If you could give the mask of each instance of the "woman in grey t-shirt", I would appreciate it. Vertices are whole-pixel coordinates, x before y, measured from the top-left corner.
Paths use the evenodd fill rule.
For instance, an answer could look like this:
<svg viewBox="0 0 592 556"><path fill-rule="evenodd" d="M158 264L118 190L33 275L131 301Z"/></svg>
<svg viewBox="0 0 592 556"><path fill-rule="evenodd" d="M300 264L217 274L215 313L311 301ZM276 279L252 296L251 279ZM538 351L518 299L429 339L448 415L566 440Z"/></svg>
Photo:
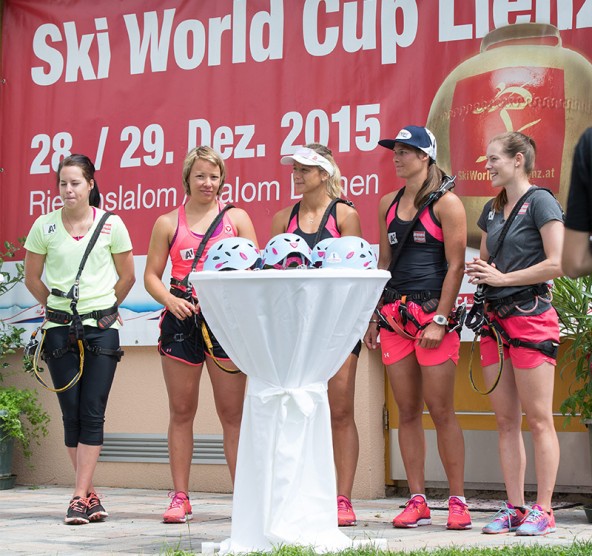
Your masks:
<svg viewBox="0 0 592 556"><path fill-rule="evenodd" d="M488 145L486 168L489 172L493 187L500 190L497 196L486 204L478 223L482 231L480 255L466 265L470 283L484 286L486 314L490 323L482 330L480 343L481 359L485 381L492 386L498 374L499 362L497 342L491 331L497 332L503 341L503 371L498 385L490 395L498 426L500 458L508 500L482 532L491 534L515 531L517 535L542 535L556 531L551 503L559 462L559 446L553 420L552 405L556 358L556 345L559 339L558 317L551 304L547 282L562 274L560 263L563 237L563 213L552 193L531 185L529 177L534 167L536 146L532 139L520 132L509 132L493 138ZM525 506L524 487L526 460L524 444L521 432L522 410L526 416L534 446L537 481L537 501L531 508ZM491 253L495 250L502 230L512 210L517 203L521 205L493 261L488 262ZM527 200L522 196L530 190Z"/></svg>

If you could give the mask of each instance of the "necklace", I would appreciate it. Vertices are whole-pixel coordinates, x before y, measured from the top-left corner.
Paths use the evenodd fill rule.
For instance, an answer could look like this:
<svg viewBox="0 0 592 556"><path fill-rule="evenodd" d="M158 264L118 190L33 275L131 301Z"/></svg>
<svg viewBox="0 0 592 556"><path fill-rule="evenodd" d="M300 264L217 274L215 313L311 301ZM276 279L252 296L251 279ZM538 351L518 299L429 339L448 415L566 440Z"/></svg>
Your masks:
<svg viewBox="0 0 592 556"><path fill-rule="evenodd" d="M307 220L310 225L314 224L317 219L325 212L327 207L323 207L321 212L314 211L308 211L307 213L303 213L302 216ZM312 216L311 217L311 212L312 212Z"/></svg>
<svg viewBox="0 0 592 556"><path fill-rule="evenodd" d="M87 211L83 221L82 222L74 224L70 221L67 211L61 210L65 220L63 224L67 224L68 226L64 225L66 229L73 238L79 239L85 235L89 231L92 224L92 218L90 224L88 222L90 213ZM78 229L75 227L78 226ZM70 228L68 231L68 227Z"/></svg>

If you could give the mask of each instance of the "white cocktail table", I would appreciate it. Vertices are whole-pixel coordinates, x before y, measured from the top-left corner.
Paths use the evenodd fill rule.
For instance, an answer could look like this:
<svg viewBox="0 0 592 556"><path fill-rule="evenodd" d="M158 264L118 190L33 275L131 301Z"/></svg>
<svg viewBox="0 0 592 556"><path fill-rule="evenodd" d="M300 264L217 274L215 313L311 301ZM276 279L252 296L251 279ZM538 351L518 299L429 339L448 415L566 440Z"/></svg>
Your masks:
<svg viewBox="0 0 592 556"><path fill-rule="evenodd" d="M275 545L294 544L313 547L319 552L336 551L353 546L352 542L337 526L336 486L327 387L328 380L335 374L366 330L370 318L390 274L383 270L296 269L282 270L208 272L192 273L190 280L196 290L204 316L216 337L230 357L249 377L240 435L233 501L231 537L220 545L221 554L271 550Z"/></svg>

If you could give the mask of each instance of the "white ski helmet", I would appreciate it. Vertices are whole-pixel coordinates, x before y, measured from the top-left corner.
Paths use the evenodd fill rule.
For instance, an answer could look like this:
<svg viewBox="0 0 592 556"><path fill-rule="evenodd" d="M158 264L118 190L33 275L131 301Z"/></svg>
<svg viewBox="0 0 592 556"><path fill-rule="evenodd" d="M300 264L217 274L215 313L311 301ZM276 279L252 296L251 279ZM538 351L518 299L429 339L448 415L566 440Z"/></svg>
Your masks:
<svg viewBox="0 0 592 556"><path fill-rule="evenodd" d="M303 238L293 233L283 233L275 236L270 239L265 248L263 255L263 264L264 268L272 268L281 269L302 267L306 267L310 264L311 258L311 249Z"/></svg>
<svg viewBox="0 0 592 556"><path fill-rule="evenodd" d="M230 238L225 238L215 243L208 251L204 261L203 270L223 271L228 270L238 270L257 269L261 268L261 259L260 252L252 241L242 237L232 237Z"/></svg>
<svg viewBox="0 0 592 556"><path fill-rule="evenodd" d="M322 268L373 269L377 269L377 259L373 249L367 241L359 237L353 236L343 236L334 240L329 246L322 264Z"/></svg>
<svg viewBox="0 0 592 556"><path fill-rule="evenodd" d="M311 267L320 268L326 256L328 249L330 245L336 238L332 237L331 238L327 238L320 241L314 246L311 252Z"/></svg>

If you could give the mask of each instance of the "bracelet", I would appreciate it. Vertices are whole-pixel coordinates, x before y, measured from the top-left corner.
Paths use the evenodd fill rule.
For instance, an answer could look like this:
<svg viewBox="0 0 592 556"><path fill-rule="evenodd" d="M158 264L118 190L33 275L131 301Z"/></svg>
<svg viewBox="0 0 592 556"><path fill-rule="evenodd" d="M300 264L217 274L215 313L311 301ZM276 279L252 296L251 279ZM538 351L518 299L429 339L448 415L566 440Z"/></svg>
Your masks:
<svg viewBox="0 0 592 556"><path fill-rule="evenodd" d="M368 322L370 323L374 323L378 324L379 322L379 320L373 319Z"/></svg>

